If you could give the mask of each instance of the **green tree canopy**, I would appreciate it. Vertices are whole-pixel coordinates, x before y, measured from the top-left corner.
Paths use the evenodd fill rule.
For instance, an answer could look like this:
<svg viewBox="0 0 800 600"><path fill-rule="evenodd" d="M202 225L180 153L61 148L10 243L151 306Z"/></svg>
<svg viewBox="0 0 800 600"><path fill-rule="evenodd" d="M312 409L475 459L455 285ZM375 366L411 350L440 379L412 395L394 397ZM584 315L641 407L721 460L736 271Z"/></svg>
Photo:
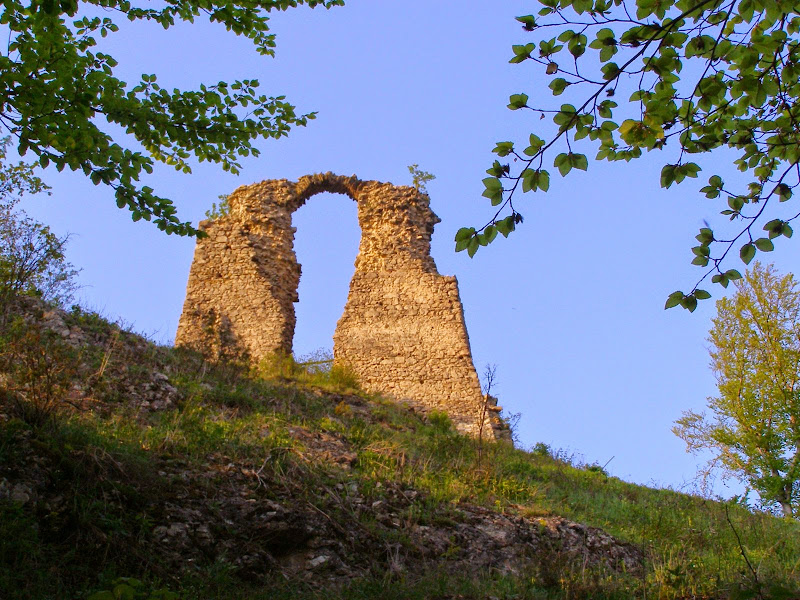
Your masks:
<svg viewBox="0 0 800 600"><path fill-rule="evenodd" d="M696 157L727 148L734 151L733 166L744 174L728 185L720 173L711 174L701 194L719 204L720 224L699 229L691 263L705 270L691 291L670 294L666 307L679 306L692 310L710 294L698 286L707 278L725 287L740 274L727 266L729 255L737 253L746 265L760 252L771 252L778 238L792 236L792 223L800 214L792 196L800 180L800 105L800 3L794 0L541 0L538 14L517 17L527 37L512 47L511 63L536 67L549 81L550 92L573 102L546 107L531 104L531 96L521 91L510 96L508 109L552 120L520 142L500 141L493 150L498 157L487 171L484 195L495 209L483 227L463 227L456 235L456 251L467 250L470 256L501 234L507 237L522 221L519 193L548 191L552 166L561 176L589 168L588 149L594 145L597 161L630 161L656 150L663 152L660 186L667 188L700 175Z"/></svg>
<svg viewBox="0 0 800 600"><path fill-rule="evenodd" d="M717 300L717 315L709 334L711 365L717 381L719 395L708 399L709 416L688 410L672 430L686 442L688 451L710 450L714 455L708 467L721 469L725 475L738 478L757 491L764 502L779 504L784 515L791 516L797 511L800 500L800 289L792 274L781 276L770 266L764 267L757 262L736 285L737 290L733 297Z"/></svg>
<svg viewBox="0 0 800 600"><path fill-rule="evenodd" d="M139 182L141 175L152 172L156 160L189 174L191 159L219 163L224 170L238 173L241 157L259 154L255 139L286 136L292 126L305 125L314 113L299 115L283 96L271 97L260 94L257 79L202 85L196 90L166 90L159 86L156 75L146 73L132 86L114 76L117 60L99 50L97 36L103 38L119 29L114 20L152 21L168 29L177 22L205 18L251 40L259 54L273 55L275 43L268 26L269 14L302 4L329 7L343 4L343 0L187 0L137 4L128 0L5 0L0 13L0 24L9 33L7 51L0 50L0 125L16 139L20 156L33 151L40 166L81 171L95 183L112 187L118 207L130 209L133 219L153 220L162 231L184 235L197 233L190 223L179 221L173 203ZM122 128L132 139L116 140L102 127L108 124Z"/></svg>

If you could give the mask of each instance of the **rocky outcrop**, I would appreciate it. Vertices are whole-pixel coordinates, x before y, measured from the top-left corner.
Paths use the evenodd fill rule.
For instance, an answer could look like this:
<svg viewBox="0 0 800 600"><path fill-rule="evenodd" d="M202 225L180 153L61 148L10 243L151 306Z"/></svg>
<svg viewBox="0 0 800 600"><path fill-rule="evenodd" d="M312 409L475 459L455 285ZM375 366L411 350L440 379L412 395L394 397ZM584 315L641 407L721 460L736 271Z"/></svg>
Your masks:
<svg viewBox="0 0 800 600"><path fill-rule="evenodd" d="M501 511L467 502L454 503L435 501L424 492L392 480L369 482L348 475L356 462L353 448L340 435L294 427L289 432L301 447L271 449L266 459L291 451L294 461L285 460L285 475L248 460L213 451L198 462L179 456L154 456L141 471L130 473L108 453L89 455L77 448L63 451L89 466L80 474L95 486L99 477L110 492L103 500L111 514L135 510L147 525L136 537L119 530L108 537L96 526L85 534L84 543L95 543L140 560L161 576L190 573L207 564L225 565L243 581L260 584L275 576L320 587L340 585L377 572L389 579L401 576L420 577L434 569L453 574L499 574L504 576L535 577L540 583L554 586L571 572L594 572L612 576L641 573L644 561L641 549L595 528L553 515L536 517L526 516L524 506L509 506ZM59 460L43 452L31 430L17 430L12 436L15 460L0 463L0 499L41 516L42 534L53 536L68 525L79 486L61 474ZM341 481L334 483L328 478L313 481L302 467L304 463L320 465ZM359 410L359 397L345 397L343 402L354 403L353 410ZM9 422L0 403L0 428Z"/></svg>

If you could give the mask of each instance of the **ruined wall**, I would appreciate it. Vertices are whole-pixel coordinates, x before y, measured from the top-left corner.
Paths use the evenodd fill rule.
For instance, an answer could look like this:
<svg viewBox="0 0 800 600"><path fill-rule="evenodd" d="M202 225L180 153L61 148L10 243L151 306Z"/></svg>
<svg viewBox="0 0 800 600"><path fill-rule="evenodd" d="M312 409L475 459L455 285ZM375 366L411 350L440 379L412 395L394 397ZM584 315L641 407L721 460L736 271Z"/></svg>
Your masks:
<svg viewBox="0 0 800 600"><path fill-rule="evenodd" d="M220 354L233 347L244 348L255 361L276 351L291 352L295 321L294 306L301 271L293 249L292 213L318 192L344 193L356 201L362 236L348 299L334 336L334 359L352 365L366 390L380 392L422 407L447 411L460 431L477 433L482 412L483 400L471 355L456 278L439 276L430 253L431 234L439 219L429 208L429 198L414 188L327 174L302 177L299 181L273 180L238 188L229 198L231 209L228 216L199 224L209 237L198 240L187 286L187 295L175 342ZM493 437L491 426L485 428L484 436Z"/></svg>

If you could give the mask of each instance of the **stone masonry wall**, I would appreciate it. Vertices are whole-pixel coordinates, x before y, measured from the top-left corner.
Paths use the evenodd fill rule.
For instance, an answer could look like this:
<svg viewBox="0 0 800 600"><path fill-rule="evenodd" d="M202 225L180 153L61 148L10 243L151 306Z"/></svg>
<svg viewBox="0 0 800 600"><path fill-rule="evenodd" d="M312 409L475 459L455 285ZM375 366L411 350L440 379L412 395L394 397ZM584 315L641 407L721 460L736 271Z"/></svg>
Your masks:
<svg viewBox="0 0 800 600"><path fill-rule="evenodd" d="M366 390L380 392L420 407L446 411L460 431L477 434L483 410L483 398L471 355L456 279L439 275L429 251L431 236L438 219L429 206L429 198L414 188L327 174L305 176L298 181L272 180L238 188L230 197L230 215L199 224L209 236L198 240L188 282L186 299L175 342L218 355L238 348L246 350L254 361L278 351L291 352L295 321L294 309L301 270L293 249L292 213L318 192L344 193L356 201L362 236L348 299L334 336L334 359L352 365ZM490 413L485 419L484 437L494 438Z"/></svg>

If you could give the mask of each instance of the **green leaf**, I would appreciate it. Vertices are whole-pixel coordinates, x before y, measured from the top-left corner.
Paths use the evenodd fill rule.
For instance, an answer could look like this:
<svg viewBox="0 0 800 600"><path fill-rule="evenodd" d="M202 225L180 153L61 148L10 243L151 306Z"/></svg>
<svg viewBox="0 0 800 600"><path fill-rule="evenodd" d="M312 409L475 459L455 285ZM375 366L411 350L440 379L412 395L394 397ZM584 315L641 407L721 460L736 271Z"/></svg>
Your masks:
<svg viewBox="0 0 800 600"><path fill-rule="evenodd" d="M724 287L724 288L728 288L729 280L725 274L717 274L712 277L712 283L718 283Z"/></svg>
<svg viewBox="0 0 800 600"><path fill-rule="evenodd" d="M557 167L562 177L568 174L572 168L570 157L567 153L561 153L557 155L554 161L554 166Z"/></svg>
<svg viewBox="0 0 800 600"><path fill-rule="evenodd" d="M509 103L507 107L512 110L517 110L526 107L529 97L523 93L511 95L509 99Z"/></svg>
<svg viewBox="0 0 800 600"><path fill-rule="evenodd" d="M785 184L782 183L776 186L775 191L779 197L781 202L788 200L792 197L793 193L791 188Z"/></svg>
<svg viewBox="0 0 800 600"><path fill-rule="evenodd" d="M513 142L498 142L492 153L498 154L501 157L507 156L509 154L513 152L514 146Z"/></svg>
<svg viewBox="0 0 800 600"><path fill-rule="evenodd" d="M606 81L610 81L618 77L621 72L618 65L612 62L608 62L601 67L601 70L603 74L603 79Z"/></svg>
<svg viewBox="0 0 800 600"><path fill-rule="evenodd" d="M675 170L676 166L668 164L663 167L661 173L660 182L661 188L669 188L675 181Z"/></svg>
<svg viewBox="0 0 800 600"><path fill-rule="evenodd" d="M714 235L712 229L705 227L707 228L701 228L699 233L696 237L697 241L703 244L709 244L714 241Z"/></svg>
<svg viewBox="0 0 800 600"><path fill-rule="evenodd" d="M665 306L665 310L680 305L684 297L684 293L681 291L675 291L668 296Z"/></svg>
<svg viewBox="0 0 800 600"><path fill-rule="evenodd" d="M574 106L569 104L565 104L561 106L561 110L553 117L553 122L560 126L560 130L569 130L577 125L577 112Z"/></svg>
<svg viewBox="0 0 800 600"><path fill-rule="evenodd" d="M728 199L728 204L730 208L736 212L741 211L744 205L744 199L740 196L733 196Z"/></svg>
<svg viewBox="0 0 800 600"><path fill-rule="evenodd" d="M573 37L577 35L573 30L569 29L564 31L557 37L558 41L565 42L570 41Z"/></svg>
<svg viewBox="0 0 800 600"><path fill-rule="evenodd" d="M755 245L758 250L765 252L769 252L774 250L774 244L770 239L766 238L760 238L755 241Z"/></svg>
<svg viewBox="0 0 800 600"><path fill-rule="evenodd" d="M529 139L530 144L523 152L528 156L532 157L537 155L545 144L545 141L534 134L530 134Z"/></svg>
<svg viewBox="0 0 800 600"><path fill-rule="evenodd" d="M549 191L549 186L550 180L548 171L544 170L539 170L538 188L545 192Z"/></svg>
<svg viewBox="0 0 800 600"><path fill-rule="evenodd" d="M588 160L586 156L582 154L571 154L570 159L572 166L580 170L586 171L588 168Z"/></svg>
<svg viewBox="0 0 800 600"><path fill-rule="evenodd" d="M455 236L455 240L456 242L464 240L469 240L476 232L475 228L469 227L471 228L461 227L457 232Z"/></svg>
<svg viewBox="0 0 800 600"><path fill-rule="evenodd" d="M535 44L530 43L525 45L515 45L511 47L515 55L509 62L513 64L522 62L530 58L532 53L535 49Z"/></svg>
<svg viewBox="0 0 800 600"><path fill-rule="evenodd" d="M498 205L502 202L503 186L499 179L495 177L487 177L482 180L486 189L484 191L482 195L490 199L492 205L494 206Z"/></svg>
<svg viewBox="0 0 800 600"><path fill-rule="evenodd" d="M510 233L515 229L515 224L513 216L509 216L495 223L498 232L507 238Z"/></svg>
<svg viewBox="0 0 800 600"><path fill-rule="evenodd" d="M773 219L764 225L763 230L769 232L769 238L772 239L781 235L783 231L784 221L777 219Z"/></svg>
<svg viewBox="0 0 800 600"><path fill-rule="evenodd" d="M522 183L522 188L523 194L536 189L538 181L538 175L536 171L532 169L526 169L521 173Z"/></svg>
<svg viewBox="0 0 800 600"><path fill-rule="evenodd" d="M549 175L547 171L541 170L525 169L520 176L522 179L522 187L523 193L527 193L528 191L540 189L546 192L549 188Z"/></svg>
<svg viewBox="0 0 800 600"><path fill-rule="evenodd" d="M548 87L552 90L554 96L557 96L563 93L563 92L569 84L566 79L562 78L554 78L550 83Z"/></svg>
<svg viewBox="0 0 800 600"><path fill-rule="evenodd" d="M503 175L506 171L503 165L501 165L499 161L495 160L492 165L489 169L485 172L490 175L498 178Z"/></svg>
<svg viewBox="0 0 800 600"><path fill-rule="evenodd" d="M742 276L739 271L734 269L731 269L727 271L726 270L725 275L729 280L734 281L741 279L742 279Z"/></svg>
<svg viewBox="0 0 800 600"><path fill-rule="evenodd" d="M697 178L698 174L701 169L696 163L687 163L682 166L682 170L685 175L691 178Z"/></svg>
<svg viewBox="0 0 800 600"><path fill-rule="evenodd" d="M537 27L536 19L531 15L524 16L516 17L517 21L523 24L523 28L528 31L531 31Z"/></svg>
<svg viewBox="0 0 800 600"><path fill-rule="evenodd" d="M686 309L693 313L697 306L697 298L693 295L688 295L683 298L681 302L681 306Z"/></svg>
<svg viewBox="0 0 800 600"><path fill-rule="evenodd" d="M711 294L705 290L701 289L697 289L694 293L695 298L699 300L703 300L711 298Z"/></svg>
<svg viewBox="0 0 800 600"><path fill-rule="evenodd" d="M476 235L470 239L467 247L467 251L470 258L474 256L477 251L479 247L479 243Z"/></svg>
<svg viewBox="0 0 800 600"><path fill-rule="evenodd" d="M619 105L617 103L609 100L605 100L598 105L598 112L600 117L608 119L612 118L612 109L617 107ZM607 122L602 124L605 125L610 122ZM607 129L607 126L602 128ZM613 127L616 128L616 126Z"/></svg>
<svg viewBox="0 0 800 600"><path fill-rule="evenodd" d="M747 243L740 248L740 258L745 264L749 264L755 256L756 250L755 246L751 243Z"/></svg>

